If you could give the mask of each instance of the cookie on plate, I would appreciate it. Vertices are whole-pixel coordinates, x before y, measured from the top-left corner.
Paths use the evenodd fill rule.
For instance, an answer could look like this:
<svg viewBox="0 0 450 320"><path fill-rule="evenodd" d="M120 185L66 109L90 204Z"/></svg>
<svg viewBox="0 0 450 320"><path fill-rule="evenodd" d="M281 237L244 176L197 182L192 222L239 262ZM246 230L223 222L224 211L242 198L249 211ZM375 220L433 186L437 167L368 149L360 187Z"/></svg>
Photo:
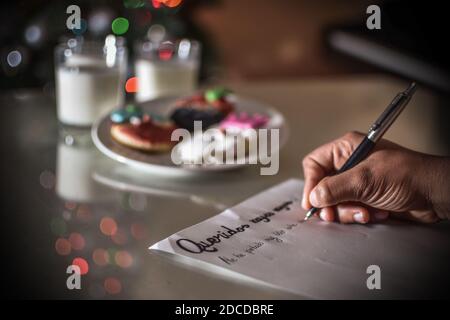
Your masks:
<svg viewBox="0 0 450 320"><path fill-rule="evenodd" d="M114 139L121 144L135 149L150 152L161 152L168 151L173 147L176 142L171 140L171 134L177 127L171 122L154 122L149 118L137 123L112 124L111 129L111 134Z"/></svg>
<svg viewBox="0 0 450 320"><path fill-rule="evenodd" d="M193 95L186 98L180 99L175 103L175 109L170 118L180 127L192 131L194 128L194 121L201 121L204 129L218 123L224 119L228 114L234 110L234 104L229 100L230 91L222 88L207 90L203 93Z"/></svg>

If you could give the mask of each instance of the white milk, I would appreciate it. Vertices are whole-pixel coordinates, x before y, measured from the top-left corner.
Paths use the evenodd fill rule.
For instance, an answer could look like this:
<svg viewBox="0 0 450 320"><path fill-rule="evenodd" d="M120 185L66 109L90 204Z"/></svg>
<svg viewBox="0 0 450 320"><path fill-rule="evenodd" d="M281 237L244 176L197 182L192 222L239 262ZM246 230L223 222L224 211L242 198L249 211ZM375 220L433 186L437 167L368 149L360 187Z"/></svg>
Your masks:
<svg viewBox="0 0 450 320"><path fill-rule="evenodd" d="M58 110L58 119L65 124L80 126L89 126L101 115L108 112L123 103L124 97L124 89L120 87L121 79L119 68L115 67L108 68L103 61L93 60L73 59L74 57L65 64L59 67L56 73L56 78Z"/></svg>
<svg viewBox="0 0 450 320"><path fill-rule="evenodd" d="M140 59L136 61L135 69L138 80L138 91L136 95L136 100L139 102L152 99L163 96L178 95L187 95L196 89L198 74L198 65L196 62L186 61L181 61L175 62L171 61L167 62L156 62L143 59Z"/></svg>

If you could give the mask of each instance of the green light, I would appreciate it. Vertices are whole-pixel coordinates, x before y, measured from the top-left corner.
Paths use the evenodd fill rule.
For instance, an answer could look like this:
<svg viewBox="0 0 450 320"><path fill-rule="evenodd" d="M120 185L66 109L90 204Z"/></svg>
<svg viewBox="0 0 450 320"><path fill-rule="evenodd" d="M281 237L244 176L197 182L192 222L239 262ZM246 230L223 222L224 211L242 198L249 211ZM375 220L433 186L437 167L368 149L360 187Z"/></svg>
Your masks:
<svg viewBox="0 0 450 320"><path fill-rule="evenodd" d="M117 35L122 35L122 34L126 33L129 27L129 23L127 19L122 17L121 17L114 19L112 23L112 31Z"/></svg>

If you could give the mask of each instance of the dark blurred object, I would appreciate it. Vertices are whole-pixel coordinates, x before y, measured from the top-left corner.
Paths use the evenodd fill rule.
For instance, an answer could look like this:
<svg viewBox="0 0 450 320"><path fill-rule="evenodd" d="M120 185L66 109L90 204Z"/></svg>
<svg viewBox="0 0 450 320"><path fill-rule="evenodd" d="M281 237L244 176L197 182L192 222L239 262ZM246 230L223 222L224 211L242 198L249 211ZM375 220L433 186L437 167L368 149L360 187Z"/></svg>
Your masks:
<svg viewBox="0 0 450 320"><path fill-rule="evenodd" d="M426 85L443 92L450 93L450 65L449 58L450 50L444 35L449 28L447 23L446 12L442 6L442 2L433 0L425 2L416 0L409 1L384 1L381 6L381 29L368 30L365 20L360 20L355 24L334 28L329 32L328 39L332 48L406 78L416 80Z"/></svg>
<svg viewBox="0 0 450 320"><path fill-rule="evenodd" d="M197 8L194 13L195 20L208 35L213 47L217 50L220 60L219 70L224 78L236 80L266 80L337 75L338 74L357 74L373 72L374 68L365 63L342 57L338 58L331 56L324 44L323 33L324 27L334 24L364 19L367 6L377 1L371 0L348 0L344 1L328 0L237 0L219 0L215 6L205 6Z"/></svg>
<svg viewBox="0 0 450 320"><path fill-rule="evenodd" d="M154 24L162 24L171 38L180 38L184 37L196 39L203 43L207 43L201 30L197 28L191 18L193 10L199 6L216 2L216 0L184 0L177 8L172 8L161 6L157 8L153 6L152 1L143 1L144 6L137 8L130 8L126 1L114 0L98 0L94 1L82 0L21 0L17 1L2 1L0 5L0 66L0 90L16 88L52 86L54 75L53 67L54 47L63 39L75 36L74 32L66 28L66 21L69 16L66 12L68 5L78 5L81 10L82 25L87 27L85 32L81 32L83 36L90 38L102 38L111 33L111 21L118 17L125 17L129 22L130 26L128 31L124 36L131 51L135 40L145 38L149 27ZM203 44L204 52L208 53L207 46ZM205 60L210 59L206 55Z"/></svg>

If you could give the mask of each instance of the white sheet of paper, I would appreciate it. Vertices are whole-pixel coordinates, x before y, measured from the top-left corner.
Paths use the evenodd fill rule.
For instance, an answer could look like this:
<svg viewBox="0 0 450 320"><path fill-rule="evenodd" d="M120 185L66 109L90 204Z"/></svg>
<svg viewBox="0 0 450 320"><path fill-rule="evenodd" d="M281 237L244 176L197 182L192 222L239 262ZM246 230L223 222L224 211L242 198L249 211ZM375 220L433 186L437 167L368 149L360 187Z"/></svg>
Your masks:
<svg viewBox="0 0 450 320"><path fill-rule="evenodd" d="M346 225L324 222L314 218L305 223L300 223L306 213L300 206L303 182L295 179L291 179L257 195L213 217L179 232L151 246L150 250L157 250L189 258L231 271L303 297L332 299L341 298L391 298L424 296L426 291L434 289L434 281L440 278L436 274L436 265L448 258L449 232L448 224L433 227L397 222L382 224L358 225ZM366 283L369 276L366 269L372 264L380 267L381 290L374 289L369 290Z"/></svg>

